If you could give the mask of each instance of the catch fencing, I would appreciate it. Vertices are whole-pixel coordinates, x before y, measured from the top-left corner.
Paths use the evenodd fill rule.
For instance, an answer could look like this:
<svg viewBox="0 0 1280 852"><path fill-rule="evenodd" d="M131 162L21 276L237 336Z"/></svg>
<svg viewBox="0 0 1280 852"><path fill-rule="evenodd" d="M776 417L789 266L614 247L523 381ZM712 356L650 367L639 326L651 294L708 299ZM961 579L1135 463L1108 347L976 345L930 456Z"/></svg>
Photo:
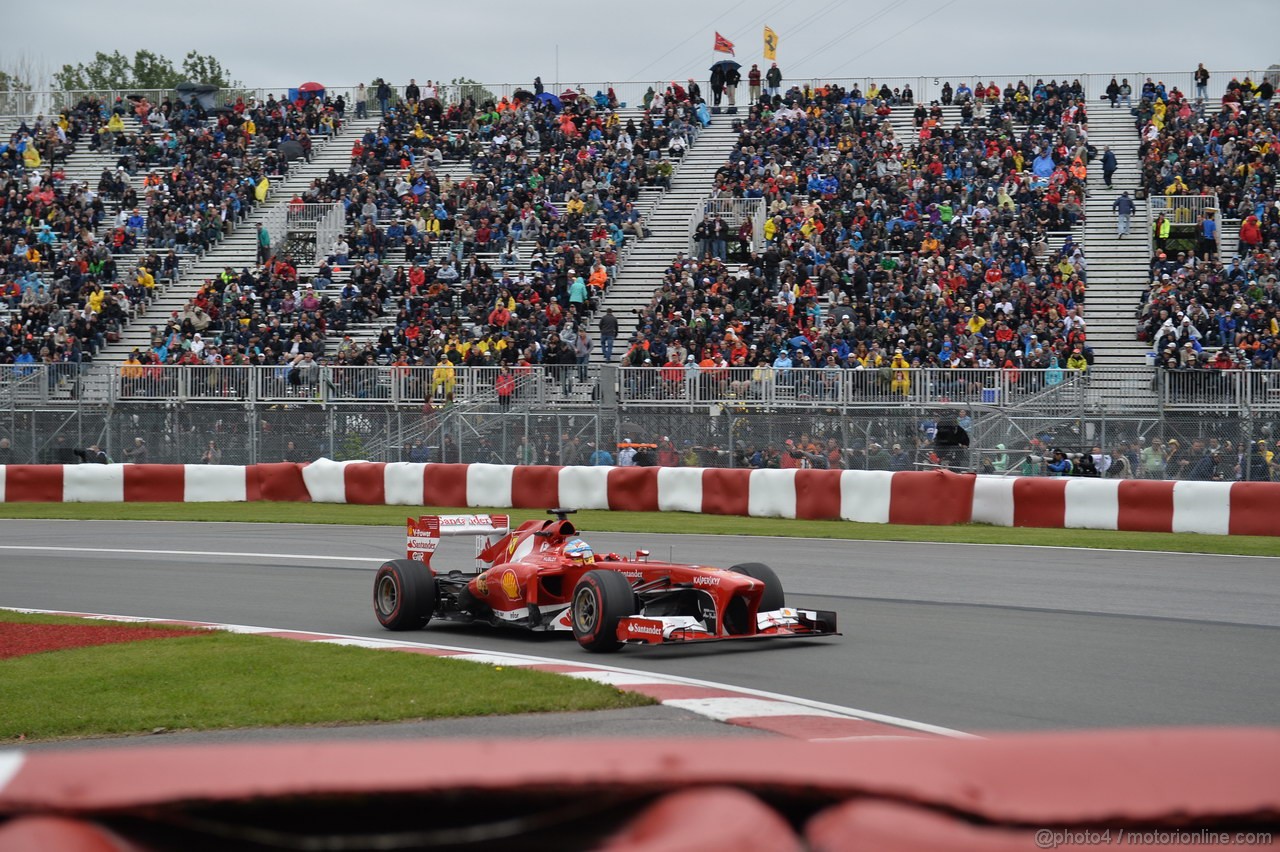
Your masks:
<svg viewBox="0 0 1280 852"><path fill-rule="evenodd" d="M730 468L791 464L803 467L884 470L949 468L999 474L1044 475L1054 448L1075 454L1124 457L1130 478L1271 479L1280 453L1280 373L1170 374L1138 370L1079 377L1048 390L1002 383L1001 403L973 395L940 394L925 375L912 375L917 389L902 397L877 396L879 403L842 405L840 397L797 406L767 395L746 406L741 399L646 400L641 406L626 398L626 380L592 368L582 382L577 367L532 370L515 379L509 402L499 400L494 368L456 369L452 389L429 368L320 368L318 382L294 384L280 368L222 367L165 367L121 382L110 404L57 397L76 387L65 375L53 379L41 368L9 369L0 389L0 463L75 463L75 451L97 443L116 461L246 464L317 459L525 464L617 464L623 452L640 452L642 461L667 465ZM953 421L965 428L969 446L939 447L938 428ZM1122 404L1126 375L1157 401L1144 408ZM20 392L35 387L35 402L19 402ZM1193 378L1208 384L1183 388Z"/></svg>

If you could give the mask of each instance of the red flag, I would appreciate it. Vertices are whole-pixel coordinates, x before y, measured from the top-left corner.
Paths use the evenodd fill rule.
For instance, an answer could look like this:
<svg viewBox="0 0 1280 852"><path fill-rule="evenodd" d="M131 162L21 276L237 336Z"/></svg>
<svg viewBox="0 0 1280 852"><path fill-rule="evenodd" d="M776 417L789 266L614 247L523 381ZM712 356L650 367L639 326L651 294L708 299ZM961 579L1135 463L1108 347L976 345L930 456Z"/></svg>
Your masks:
<svg viewBox="0 0 1280 852"><path fill-rule="evenodd" d="M716 52L722 52L731 54L736 56L734 49L734 44L717 32L715 32L715 41L713 50Z"/></svg>

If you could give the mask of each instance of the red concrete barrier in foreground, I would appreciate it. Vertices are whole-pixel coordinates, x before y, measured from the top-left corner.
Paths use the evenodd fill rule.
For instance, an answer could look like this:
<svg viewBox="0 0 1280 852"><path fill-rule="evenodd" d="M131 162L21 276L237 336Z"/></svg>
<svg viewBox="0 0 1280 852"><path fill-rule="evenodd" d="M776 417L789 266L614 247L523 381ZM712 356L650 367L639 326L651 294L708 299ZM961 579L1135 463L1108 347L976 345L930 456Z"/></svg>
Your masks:
<svg viewBox="0 0 1280 852"><path fill-rule="evenodd" d="M778 739L676 741L429 740L119 748L0 753L0 850L35 848L122 849L151 826L175 826L183 813L216 811L221 826L244 822L305 836L308 810L325 814L326 839L339 830L368 834L371 810L393 795L414 815L413 832L442 827L422 820L444 796L452 813L483 822L512 815L493 811L494 802L525 803L539 812L578 814L556 848L634 851L676 848L755 850L999 850L1035 847L1037 837L1060 837L1057 846L1073 845L1064 833L1124 829L1167 838L1164 844L1195 849L1233 845L1278 849L1280 731L1273 729L1170 729L998 735L985 739L892 739L815 743ZM98 826L109 820L116 832L104 846ZM520 845L527 837L504 836L503 843ZM283 825L269 824L278 806ZM395 827L379 822L379 833Z"/></svg>

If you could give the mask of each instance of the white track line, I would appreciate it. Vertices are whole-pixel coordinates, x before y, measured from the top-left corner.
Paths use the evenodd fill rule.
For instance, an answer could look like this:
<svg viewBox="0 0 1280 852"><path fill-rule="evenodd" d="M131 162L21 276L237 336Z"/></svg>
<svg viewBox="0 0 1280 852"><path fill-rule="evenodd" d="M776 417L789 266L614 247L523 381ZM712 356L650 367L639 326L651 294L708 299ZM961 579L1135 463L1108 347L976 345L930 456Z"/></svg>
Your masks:
<svg viewBox="0 0 1280 852"><path fill-rule="evenodd" d="M580 669L634 678L633 683L668 683L731 692L744 697L730 700L748 702L753 708L757 704L749 699L763 699L771 704L767 715L798 715L843 718L874 722L949 738L977 738L972 734L936 725L839 705L711 681L564 659L514 653L477 651L471 648L401 640L383 640L357 636L277 628L197 622L205 626L245 633L262 633L273 632L307 634L321 641L339 640L344 644L353 644L371 648L425 648L452 653L457 658L500 665L538 665L573 666ZM673 699L661 703L690 710L718 720L719 705L702 706L706 699ZM78 615L110 620L117 619L158 622L192 620L137 617L82 613ZM65 611L7 607L0 607L26 613L59 614ZM783 713L779 704L790 705L788 713ZM738 715L753 716L766 715L758 712Z"/></svg>
<svg viewBox="0 0 1280 852"><path fill-rule="evenodd" d="M917 541L902 539L830 539L818 536L792 536L754 535L742 532L629 532L605 530L595 530L603 535L620 536L644 536L651 540L655 536L704 536L710 539L774 539L780 541L825 541L830 543L924 545L931 545L937 548L1025 548L1041 550L1086 550L1092 553L1118 553L1157 554L1171 556L1210 556L1231 559L1276 559L1280 554L1272 555L1236 553L1215 553L1205 550L1140 550L1136 548L1091 548L1073 545L1039 545L994 541ZM279 527L359 527L382 528L396 525L365 523L309 523L301 521L132 521L126 518L0 518L0 524L9 521L51 521L63 523L184 523L217 523L224 526L262 527L267 525ZM997 530L1013 530L1021 527L991 527ZM1084 530L1084 527L1061 527L1065 530ZM483 512L490 509L474 508L467 512ZM1175 535L1175 533L1155 532L1150 535ZM508 512L512 509L497 508L492 512ZM1119 530L1099 530L1095 532L1124 532ZM1041 527L1047 531L1052 527ZM318 505L339 505L322 503Z"/></svg>
<svg viewBox="0 0 1280 852"><path fill-rule="evenodd" d="M385 561L385 557L369 556L342 556L299 554L241 552L225 551L202 551L108 548L95 547L90 550L82 547L32 545L0 545L0 550L34 551L45 552L72 552L88 556L103 553L146 555L167 555L209 557L228 557L309 560L373 563L380 560ZM371 564L369 569L374 571L376 566Z"/></svg>

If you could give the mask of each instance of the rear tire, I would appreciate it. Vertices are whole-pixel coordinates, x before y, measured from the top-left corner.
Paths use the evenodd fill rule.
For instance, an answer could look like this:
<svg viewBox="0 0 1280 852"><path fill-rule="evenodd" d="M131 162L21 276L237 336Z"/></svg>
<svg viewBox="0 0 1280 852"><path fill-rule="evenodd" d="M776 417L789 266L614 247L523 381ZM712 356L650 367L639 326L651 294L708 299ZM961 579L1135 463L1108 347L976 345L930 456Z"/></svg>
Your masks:
<svg viewBox="0 0 1280 852"><path fill-rule="evenodd" d="M626 577L618 572L606 570L592 570L583 575L574 589L571 604L571 620L574 636L582 647L592 652L608 652L617 650L623 643L617 637L617 628L622 619L636 614L637 609L635 593Z"/></svg>
<svg viewBox="0 0 1280 852"><path fill-rule="evenodd" d="M428 567L420 562L404 559L387 561L378 569L375 579L373 598L375 613L381 625L392 631L420 629L428 623L436 607L436 582Z"/></svg>
<svg viewBox="0 0 1280 852"><path fill-rule="evenodd" d="M768 612L782 609L785 605L785 596L782 583L772 568L762 563L745 563L731 567L730 571L741 574L764 583L765 589L760 599L759 612Z"/></svg>

